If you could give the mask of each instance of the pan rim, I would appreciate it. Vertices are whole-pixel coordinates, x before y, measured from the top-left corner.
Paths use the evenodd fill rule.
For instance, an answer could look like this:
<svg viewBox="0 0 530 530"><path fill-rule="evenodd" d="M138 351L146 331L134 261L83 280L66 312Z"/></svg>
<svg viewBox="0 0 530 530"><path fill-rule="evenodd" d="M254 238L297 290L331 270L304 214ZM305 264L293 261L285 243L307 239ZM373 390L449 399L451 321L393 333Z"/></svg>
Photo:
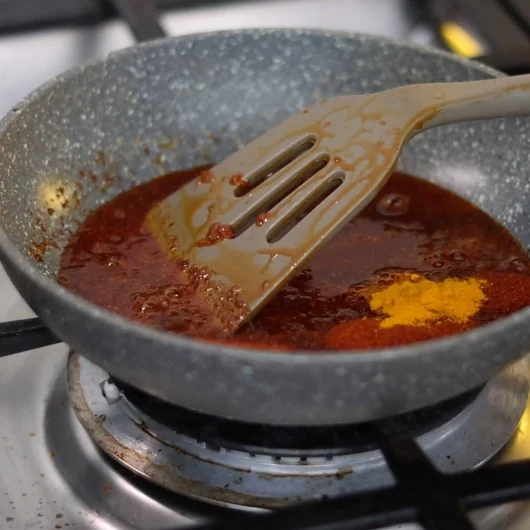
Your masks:
<svg viewBox="0 0 530 530"><path fill-rule="evenodd" d="M47 295L57 297L67 305L73 306L88 319L101 320L136 336L161 343L170 347L191 349L202 355L215 356L227 356L240 363L252 362L275 363L305 364L309 361L312 366L333 364L348 365L380 363L398 358L407 359L436 354L451 348L465 349L465 344L486 341L497 334L510 331L530 316L530 306L492 323L449 337L431 340L410 345L364 350L319 351L298 350L294 353L246 347L232 347L222 344L162 331L128 319L105 309L71 292L43 273L20 251L0 226L0 254L23 274L26 280L35 282ZM217 37L240 35L253 35L261 37L272 34L288 37L306 36L341 37L353 40L383 42L398 48L412 50L446 58L494 77L505 75L489 67L460 57L447 52L393 39L353 32L306 28L250 28L246 29L204 32L157 39L118 50L69 70L50 80L31 92L11 109L0 121L0 137L17 117L17 112L43 96L51 88L80 75L87 69L149 47L157 47L166 42L180 42ZM43 318L47 326L49 319ZM53 323L49 326L53 331Z"/></svg>

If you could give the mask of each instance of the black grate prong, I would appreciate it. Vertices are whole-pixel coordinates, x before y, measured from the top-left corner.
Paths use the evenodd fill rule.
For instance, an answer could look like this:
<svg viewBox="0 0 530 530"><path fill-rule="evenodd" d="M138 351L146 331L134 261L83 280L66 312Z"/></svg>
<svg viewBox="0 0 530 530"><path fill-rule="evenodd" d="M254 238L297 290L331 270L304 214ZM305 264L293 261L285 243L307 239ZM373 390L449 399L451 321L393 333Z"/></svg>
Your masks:
<svg viewBox="0 0 530 530"><path fill-rule="evenodd" d="M431 530L473 530L474 526L468 518L466 507L459 497L459 492L454 489L454 485L448 476L439 472L421 449L414 439L404 437L402 427L399 422L393 419L380 422L377 427L380 434L380 446L397 483L397 488L401 495L407 496L416 503L418 522L425 528Z"/></svg>

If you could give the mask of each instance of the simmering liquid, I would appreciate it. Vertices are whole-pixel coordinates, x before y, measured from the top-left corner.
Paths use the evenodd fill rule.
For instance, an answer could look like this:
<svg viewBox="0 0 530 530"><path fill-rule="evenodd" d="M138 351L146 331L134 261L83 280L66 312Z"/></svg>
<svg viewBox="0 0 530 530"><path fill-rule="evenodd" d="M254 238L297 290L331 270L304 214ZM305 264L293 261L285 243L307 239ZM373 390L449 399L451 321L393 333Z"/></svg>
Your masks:
<svg viewBox="0 0 530 530"><path fill-rule="evenodd" d="M510 234L489 216L460 197L435 185L402 173L394 173L373 202L320 250L262 312L233 337L220 339L206 325L209 310L199 305L193 295L193 286L182 284L182 270L159 247L144 220L147 213L155 204L198 175L202 168L164 175L121 194L89 215L63 252L59 276L62 285L90 301L128 318L163 330L244 345L284 350L362 349L411 343L457 333L503 317L530 304L530 272L528 255ZM367 284L388 285L404 272L414 272L434 281L450 278L478 277L486 280L484 291L487 298L471 321L463 324L448 321L417 327L403 325L382 330L363 293ZM336 325L354 320L350 335L331 333Z"/></svg>

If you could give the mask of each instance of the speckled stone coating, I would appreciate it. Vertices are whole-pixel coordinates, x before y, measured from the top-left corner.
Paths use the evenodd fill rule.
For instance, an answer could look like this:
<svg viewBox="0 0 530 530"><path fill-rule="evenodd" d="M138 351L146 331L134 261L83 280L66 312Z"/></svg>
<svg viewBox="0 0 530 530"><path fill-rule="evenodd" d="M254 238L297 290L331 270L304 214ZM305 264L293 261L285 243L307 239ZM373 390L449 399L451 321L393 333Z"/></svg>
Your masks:
<svg viewBox="0 0 530 530"><path fill-rule="evenodd" d="M159 398L206 413L247 421L286 424L327 424L364 421L407 411L448 398L482 383L501 367L525 354L530 346L530 309L466 334L412 346L362 353L312 354L302 352L292 355L222 347L152 330L101 309L64 290L55 283L59 254L70 234L91 209L125 189L164 172L217 161L285 117L320 98L351 93L372 92L408 83L481 79L496 75L492 70L445 54L371 37L307 30L255 30L208 34L156 41L119 52L101 61L71 71L34 92L0 123L0 257L21 295L56 334L113 375ZM400 160L401 168L449 188L483 208L511 230L527 247L530 243L527 216L530 206L530 186L526 173L530 160L530 120L512 119L442 127L417 136L407 147Z"/></svg>

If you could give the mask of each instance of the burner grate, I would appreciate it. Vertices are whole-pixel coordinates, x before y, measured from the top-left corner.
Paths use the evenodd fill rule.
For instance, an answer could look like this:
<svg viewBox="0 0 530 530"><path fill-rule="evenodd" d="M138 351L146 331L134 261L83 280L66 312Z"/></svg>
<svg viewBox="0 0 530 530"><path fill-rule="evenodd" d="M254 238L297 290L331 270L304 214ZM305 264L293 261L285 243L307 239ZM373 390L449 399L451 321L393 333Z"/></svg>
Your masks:
<svg viewBox="0 0 530 530"><path fill-rule="evenodd" d="M418 412L370 423L364 426L371 434L371 442L378 449L359 453L354 452L358 426L343 426L341 445L333 446L335 436L328 437L329 445L316 445L326 438L312 439L311 432L316 428L290 428L295 435L289 442L304 440L299 431L307 431L307 440L315 445L296 448L284 444L286 437L276 438L277 457L262 443L252 455L244 443L266 430L275 433L284 427L247 424L237 428L232 420L221 420L161 403L112 380L106 372L78 354L73 353L68 362L68 383L71 403L82 425L101 449L126 467L168 490L215 504L243 509L278 509L280 528L323 528L320 524L349 524L361 516L363 525L351 528L381 528L380 519L384 514L404 522L416 520L448 525L424 528L467 528L453 525L444 515L456 513L465 522L466 494L474 492L454 482L460 471L476 468L496 454L512 436L527 403L528 381L523 375L522 365L508 368L493 379L475 396L469 395L438 406L446 414L457 414L435 429L418 437L417 428L411 430L411 418ZM319 502L323 502L324 514L330 512L329 519L313 518L311 505L320 513ZM351 454L334 454L333 450L346 448L348 432L354 439L350 446ZM223 439L218 438L218 424L227 421ZM182 421L187 411L199 430ZM265 518L264 527L268 528L277 521ZM333 433L338 427L326 427L323 432ZM229 524L241 528L230 514ZM321 456L309 454L311 450L321 451ZM356 512L343 508L356 505ZM291 514L297 520L296 526L290 521ZM250 528L262 519L252 520ZM362 512L358 511L358 502L362 502ZM283 511L284 506L298 506Z"/></svg>
<svg viewBox="0 0 530 530"><path fill-rule="evenodd" d="M378 423L378 431L380 446L396 480L396 485L373 491L303 504L266 514L252 514L200 526L196 530L232 530L236 523L238 530L330 530L370 530L405 523L416 523L426 530L471 530L476 529L469 516L470 511L530 497L530 461L516 462L495 467L448 475L439 472L426 456L415 440L400 435L404 426L399 420L391 419Z"/></svg>

